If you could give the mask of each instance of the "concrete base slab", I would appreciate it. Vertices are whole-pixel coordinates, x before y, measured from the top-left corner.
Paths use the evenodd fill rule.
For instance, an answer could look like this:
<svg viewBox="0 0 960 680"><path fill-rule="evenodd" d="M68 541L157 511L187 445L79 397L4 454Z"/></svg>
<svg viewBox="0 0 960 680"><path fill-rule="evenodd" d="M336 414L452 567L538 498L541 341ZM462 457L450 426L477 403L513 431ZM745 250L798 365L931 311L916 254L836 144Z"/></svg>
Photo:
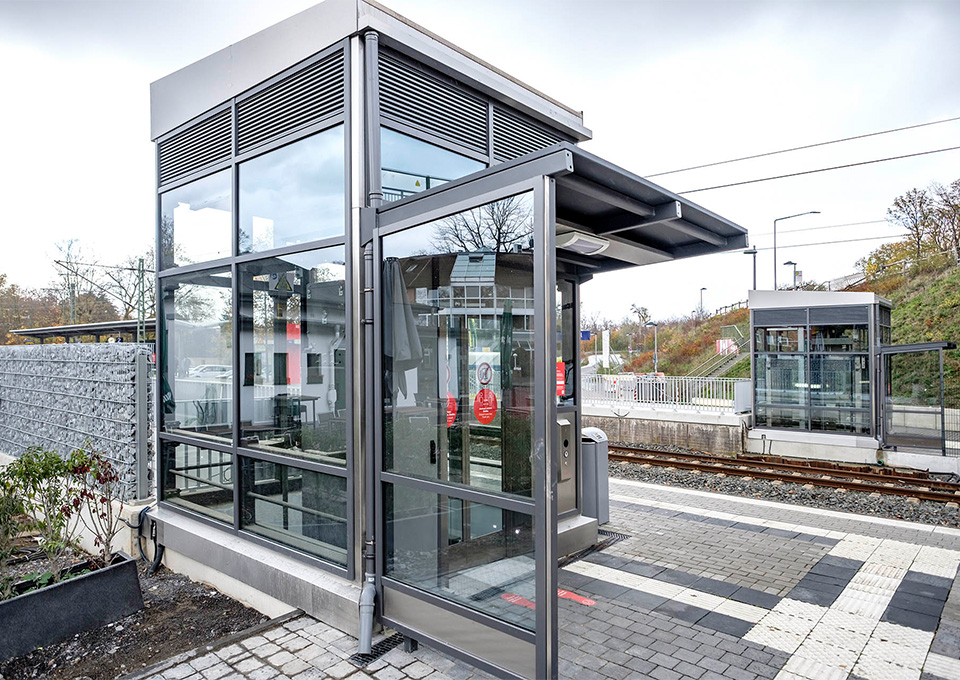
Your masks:
<svg viewBox="0 0 960 680"><path fill-rule="evenodd" d="M323 620L339 630L356 635L359 623L359 606L360 586L318 567L257 544L163 507L150 511L150 516L158 522L158 539L166 548L164 563L173 570L210 585L271 617L277 616L298 608Z"/></svg>

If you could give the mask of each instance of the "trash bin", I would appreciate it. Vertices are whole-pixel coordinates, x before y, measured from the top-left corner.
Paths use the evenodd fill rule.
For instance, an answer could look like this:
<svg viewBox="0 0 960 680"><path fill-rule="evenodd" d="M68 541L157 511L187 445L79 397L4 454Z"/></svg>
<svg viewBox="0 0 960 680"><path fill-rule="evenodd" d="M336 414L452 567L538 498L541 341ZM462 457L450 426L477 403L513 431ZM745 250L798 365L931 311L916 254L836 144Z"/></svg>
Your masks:
<svg viewBox="0 0 960 680"><path fill-rule="evenodd" d="M600 526L609 522L609 483L608 460L608 437L600 428L588 427L582 429L582 439L583 500L582 511L583 516L596 518Z"/></svg>

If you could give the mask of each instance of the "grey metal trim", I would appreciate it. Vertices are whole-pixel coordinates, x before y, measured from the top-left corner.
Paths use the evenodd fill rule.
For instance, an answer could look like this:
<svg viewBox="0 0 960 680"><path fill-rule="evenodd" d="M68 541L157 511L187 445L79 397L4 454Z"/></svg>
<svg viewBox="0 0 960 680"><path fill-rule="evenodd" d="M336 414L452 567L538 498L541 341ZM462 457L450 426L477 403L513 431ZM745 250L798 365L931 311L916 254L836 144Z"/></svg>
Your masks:
<svg viewBox="0 0 960 680"><path fill-rule="evenodd" d="M895 354L915 352L920 352L937 349L942 350L952 350L958 348L955 343L947 341L936 341L938 342L915 343L900 345L890 345L879 348L878 353L882 355L889 354Z"/></svg>
<svg viewBox="0 0 960 680"><path fill-rule="evenodd" d="M557 450L553 435L556 425L555 376L555 349L556 337L555 318L556 276L553 255L555 251L555 179L543 175L534 186L534 308L535 315L534 354L541 359L534 364L534 439L533 443L535 516L534 527L536 558L536 677L552 680L558 677L557 562L558 539L557 530Z"/></svg>
<svg viewBox="0 0 960 680"><path fill-rule="evenodd" d="M291 456L287 456L245 447L240 447L237 452L240 457L263 461L333 476L349 478L350 474L347 468L303 459Z"/></svg>
<svg viewBox="0 0 960 680"><path fill-rule="evenodd" d="M494 617L479 610L468 607L455 601L440 597L430 592L405 583L388 576L383 576L383 586L395 589L419 600L507 634L522 639L527 642L536 642L536 633Z"/></svg>
<svg viewBox="0 0 960 680"><path fill-rule="evenodd" d="M381 182L381 144L380 133L381 103L379 84L380 84L380 65L379 36L376 31L369 31L363 34L364 54L364 66L363 79L365 110L365 134L366 182L367 195L363 205L376 208L381 205L383 198Z"/></svg>
<svg viewBox="0 0 960 680"><path fill-rule="evenodd" d="M244 264L253 261L267 259L316 250L322 250L346 245L346 235L339 235L314 241L286 246L270 250L245 253L240 255L235 258L238 264Z"/></svg>
<svg viewBox="0 0 960 680"><path fill-rule="evenodd" d="M444 482L428 480L385 471L381 471L380 480L382 484L387 483L410 487L448 497L475 502L494 507L524 514L533 515L535 508L532 500L524 500Z"/></svg>
<svg viewBox="0 0 960 680"><path fill-rule="evenodd" d="M379 233L381 237L400 230L447 216L468 207L473 207L497 198L497 194L506 195L505 191L517 188L514 193L530 190L532 178L572 171L572 155L562 149L554 153L522 162L505 163L483 171L483 176L472 175L388 204L380 208Z"/></svg>
<svg viewBox="0 0 960 680"><path fill-rule="evenodd" d="M470 664L482 670L496 678L503 678L524 680L523 676L518 675L500 667L487 662L446 643L437 638L413 629L399 621L394 620L388 617L381 617L381 621L385 626L397 631L409 638L425 642L431 647Z"/></svg>
<svg viewBox="0 0 960 680"><path fill-rule="evenodd" d="M220 453L230 454L234 452L232 444L228 441L217 441L180 435L160 430L158 435L161 442L164 440L211 450Z"/></svg>
<svg viewBox="0 0 960 680"><path fill-rule="evenodd" d="M347 576L351 581L356 577L357 547L360 543L357 518L361 516L357 506L357 452L359 439L356 431L360 413L358 406L359 382L354 375L358 365L356 358L359 344L354 322L357 304L357 283L361 273L357 263L357 249L355 229L353 222L353 178L356 161L353 146L354 126L352 94L355 84L353 78L354 57L351 39L347 39L343 41L344 59L344 85L343 89L344 139L344 227L346 240L344 245L345 265L345 312L344 337L349 349L345 354L345 375L350 376L345 397L346 409L346 442L347 546Z"/></svg>
<svg viewBox="0 0 960 680"><path fill-rule="evenodd" d="M233 264L234 258L228 256L223 258L219 258L211 261L191 264L173 268L158 270L157 275L158 280L183 275L191 274L208 270L227 269Z"/></svg>

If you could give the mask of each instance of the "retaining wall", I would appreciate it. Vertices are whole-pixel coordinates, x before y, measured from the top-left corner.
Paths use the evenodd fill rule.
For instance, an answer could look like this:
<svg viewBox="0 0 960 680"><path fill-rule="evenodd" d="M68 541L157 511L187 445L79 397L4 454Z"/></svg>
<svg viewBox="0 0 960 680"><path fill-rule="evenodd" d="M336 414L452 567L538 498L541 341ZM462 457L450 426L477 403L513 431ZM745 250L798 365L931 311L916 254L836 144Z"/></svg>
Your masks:
<svg viewBox="0 0 960 680"><path fill-rule="evenodd" d="M138 498L138 476L146 476L139 486L140 491L153 489L153 431L152 386L147 360L153 350L150 346L126 343L0 346L0 452L19 457L28 447L39 446L64 456L85 445L104 452L119 471L123 501ZM139 361L141 374L138 389L137 368Z"/></svg>
<svg viewBox="0 0 960 680"><path fill-rule="evenodd" d="M739 415L727 413L676 411L591 405L584 405L582 413L582 426L587 427L598 427L606 433L610 441L641 445L648 444L673 445L706 452L716 455L736 455L743 452L744 431L750 420L750 414Z"/></svg>

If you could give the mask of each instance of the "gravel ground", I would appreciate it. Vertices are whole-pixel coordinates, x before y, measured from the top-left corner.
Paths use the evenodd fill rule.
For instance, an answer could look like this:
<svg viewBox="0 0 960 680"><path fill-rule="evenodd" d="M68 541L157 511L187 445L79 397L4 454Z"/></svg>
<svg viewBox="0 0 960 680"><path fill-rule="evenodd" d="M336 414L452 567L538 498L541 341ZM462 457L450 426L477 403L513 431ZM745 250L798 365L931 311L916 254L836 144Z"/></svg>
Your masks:
<svg viewBox="0 0 960 680"><path fill-rule="evenodd" d="M722 477L717 474L659 467L644 467L635 463L610 462L609 467L611 477L636 480L654 484L697 489L737 496L758 498L787 503L943 526L960 527L960 508L933 501L913 501L901 496L837 490L825 487L804 488L803 484L784 482L778 485L771 481L733 476ZM700 453L679 447L669 446L611 442L611 445L642 447L646 449L663 452Z"/></svg>
<svg viewBox="0 0 960 680"><path fill-rule="evenodd" d="M207 586L161 568L153 577L146 574L148 565L140 561L140 582L145 604L144 609L113 624L77 635L64 642L40 649L24 656L0 662L0 680L32 680L41 678L55 680L110 680L211 642L266 620L262 615ZM43 561L31 564L31 571L44 566Z"/></svg>

